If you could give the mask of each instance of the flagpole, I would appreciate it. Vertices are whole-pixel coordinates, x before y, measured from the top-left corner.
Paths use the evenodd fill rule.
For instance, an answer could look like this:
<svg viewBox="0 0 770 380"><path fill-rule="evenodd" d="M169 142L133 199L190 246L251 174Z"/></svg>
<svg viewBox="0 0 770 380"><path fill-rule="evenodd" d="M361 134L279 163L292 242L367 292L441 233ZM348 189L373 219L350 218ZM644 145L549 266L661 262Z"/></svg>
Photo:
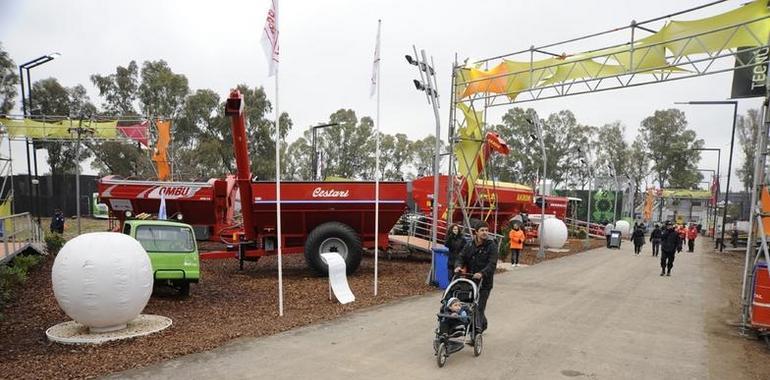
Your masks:
<svg viewBox="0 0 770 380"><path fill-rule="evenodd" d="M381 61L380 56L380 40L381 20L378 20L378 29L376 45L376 50L377 70L376 74L377 78L377 96L376 113L375 136L376 151L375 160L375 239L374 262L374 296L378 296L378 277L379 223L379 209L380 189L379 185L380 179L380 172L379 168L380 164L380 89L381 85L380 66Z"/></svg>
<svg viewBox="0 0 770 380"><path fill-rule="evenodd" d="M277 224L276 228L277 234L276 242L277 246L278 272L279 317L284 315L283 294L282 262L282 233L281 210L281 186L280 163L280 122L279 99L279 66L278 62L273 62L275 65L275 153L276 187L276 218ZM275 43L278 47L279 27L279 16L278 1L274 0L276 34ZM277 58L273 56L273 61Z"/></svg>

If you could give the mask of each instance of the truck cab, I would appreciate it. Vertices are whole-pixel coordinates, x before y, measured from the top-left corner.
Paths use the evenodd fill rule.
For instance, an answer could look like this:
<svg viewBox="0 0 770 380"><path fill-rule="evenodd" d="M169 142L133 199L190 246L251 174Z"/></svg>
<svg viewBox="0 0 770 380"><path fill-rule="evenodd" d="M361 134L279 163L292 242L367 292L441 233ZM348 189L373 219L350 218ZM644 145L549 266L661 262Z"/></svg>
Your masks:
<svg viewBox="0 0 770 380"><path fill-rule="evenodd" d="M189 296L190 283L198 283L200 276L199 254L197 247L193 228L189 224L167 220L126 220L123 225L122 232L136 239L148 253L152 265L155 284L166 284L174 287L184 296Z"/></svg>

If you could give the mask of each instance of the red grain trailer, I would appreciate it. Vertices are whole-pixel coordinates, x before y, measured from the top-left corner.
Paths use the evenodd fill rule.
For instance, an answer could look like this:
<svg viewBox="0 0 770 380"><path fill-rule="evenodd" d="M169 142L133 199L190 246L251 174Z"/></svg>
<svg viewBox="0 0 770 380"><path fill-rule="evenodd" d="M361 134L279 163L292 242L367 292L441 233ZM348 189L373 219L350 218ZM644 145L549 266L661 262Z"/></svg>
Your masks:
<svg viewBox="0 0 770 380"><path fill-rule="evenodd" d="M107 204L112 217L121 222L127 217L127 212L135 216L140 213L157 214L162 196L165 199L167 215L181 214L183 220L195 228L197 237L225 243L227 250L202 253L201 259L222 258L238 258L242 265L244 261L254 261L263 256L277 254L276 182L251 182L242 98L238 91L233 91L226 103L226 114L232 118L233 141L236 158L237 175L222 180L212 179L205 183L187 182L130 181L111 176L101 179L97 186L101 202ZM360 264L363 248L374 248L375 225L375 182L281 182L281 252L289 254L304 253L308 266L317 274L326 274L328 268L319 255L323 252L338 252L346 261L348 274L354 272ZM407 208L406 182L380 182L378 242L382 250L388 246L388 232ZM241 222L236 219L240 210Z"/></svg>

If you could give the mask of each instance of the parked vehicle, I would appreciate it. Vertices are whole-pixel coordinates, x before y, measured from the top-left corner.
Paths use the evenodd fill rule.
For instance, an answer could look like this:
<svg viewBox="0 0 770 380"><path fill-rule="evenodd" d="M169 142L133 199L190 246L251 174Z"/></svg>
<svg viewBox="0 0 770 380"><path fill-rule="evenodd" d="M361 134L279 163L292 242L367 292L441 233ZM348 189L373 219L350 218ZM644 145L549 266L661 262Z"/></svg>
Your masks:
<svg viewBox="0 0 770 380"><path fill-rule="evenodd" d="M172 286L184 296L189 296L191 283L198 283L200 276L199 254L193 229L190 225L180 222L164 220L128 220L124 222L122 232L136 239L142 245L149 255L152 266L155 285L164 284Z"/></svg>

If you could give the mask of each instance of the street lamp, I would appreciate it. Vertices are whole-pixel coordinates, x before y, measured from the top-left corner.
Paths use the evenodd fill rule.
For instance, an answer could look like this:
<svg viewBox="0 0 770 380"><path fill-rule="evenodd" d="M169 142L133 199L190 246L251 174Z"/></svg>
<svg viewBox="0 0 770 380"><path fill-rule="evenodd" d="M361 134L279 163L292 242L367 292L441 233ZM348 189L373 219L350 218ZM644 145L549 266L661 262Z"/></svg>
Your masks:
<svg viewBox="0 0 770 380"><path fill-rule="evenodd" d="M319 180L320 174L321 174L318 165L319 165L317 152L316 137L317 130L328 127L340 125L337 123L327 123L329 124L324 124L311 127L312 133L312 147L313 155L312 160L313 176L313 180L315 181Z"/></svg>
<svg viewBox="0 0 770 380"><path fill-rule="evenodd" d="M713 230L712 235L712 239L716 239L716 225L717 215L718 209L716 200L719 195L719 190L721 178L720 174L721 162L721 148L693 148L693 150L704 151L716 151L718 154L718 161L717 165L716 174L717 187L713 205L714 209L714 215L713 219L714 219L712 228Z"/></svg>
<svg viewBox="0 0 770 380"><path fill-rule="evenodd" d="M427 101L432 107L434 112L435 126L435 139L433 167L433 190L432 213L431 238L431 251L437 249L437 232L439 197L439 165L441 157L440 147L441 139L441 128L439 110L439 98L432 56L429 65L425 50L421 50L418 56L416 46L413 45L414 58L409 55L405 55L407 63L416 67L421 80L413 80L416 89L425 93ZM435 274L435 253L431 255L431 270L428 275L428 283Z"/></svg>
<svg viewBox="0 0 770 380"><path fill-rule="evenodd" d="M704 105L732 105L734 109L729 156L727 183L724 200L724 204L723 217L721 225L721 234L719 247L721 252L723 252L724 246L725 227L727 212L727 206L729 198L731 173L731 168L733 156L735 131L736 127L738 101L690 101L688 102L680 102L675 104Z"/></svg>
<svg viewBox="0 0 770 380"><path fill-rule="evenodd" d="M712 169L705 169L699 168L696 170L703 172L707 172L711 173L712 178L712 182L704 181L699 182L699 184L703 183L707 185L707 190L710 190L714 182L713 182L718 176L717 171ZM714 222L713 224L715 229L716 217L716 204L711 205L712 202L709 199L709 205L710 205L714 208L715 212L714 213ZM716 233L712 234L712 238L713 240L715 234Z"/></svg>
<svg viewBox="0 0 770 380"><path fill-rule="evenodd" d="M614 226L616 222L617 208L617 194L619 186L618 178L617 177L617 173L614 166L614 164L610 159L608 166L608 167L612 173L612 176L615 181L614 197L613 216L613 224Z"/></svg>
<svg viewBox="0 0 770 380"><path fill-rule="evenodd" d="M538 254L537 255L538 259L543 259L545 255L544 248L544 242L546 233L545 230L545 212L546 202L545 198L546 192L545 188L547 172L546 170L547 166L547 158L544 144L542 122L535 112L534 121L527 119L528 122L535 127L535 134L530 134L530 137L534 140L538 141L541 151L543 166L543 170L540 201L541 203L541 211L540 230L538 234L539 246Z"/></svg>
<svg viewBox="0 0 770 380"><path fill-rule="evenodd" d="M592 186L593 185L592 166L590 160L590 151L585 149L585 151L578 147L578 152L582 154L584 158L581 158L581 162L587 167L589 179L588 199L587 208L587 231L586 238L584 244L585 248L589 246L590 233L591 213L591 208Z"/></svg>
<svg viewBox="0 0 770 380"><path fill-rule="evenodd" d="M416 46L413 46L414 59L411 55L405 55L408 64L416 66L421 80L413 80L416 89L425 93L428 103L432 106L434 113L435 125L435 140L433 170L434 180L432 210L432 220L431 247L437 247L437 229L439 189L439 164L441 155L440 150L440 145L441 141L440 134L441 129L437 86L432 56L429 65L425 50L421 50L418 56Z"/></svg>
<svg viewBox="0 0 770 380"><path fill-rule="evenodd" d="M19 70L22 104L22 113L24 117L32 114L32 88L30 74L31 69L46 63L62 55L58 52L54 52L37 58L19 65ZM36 148L33 138L31 145L32 149L34 165L34 182L32 178L32 169L30 163L30 139L27 137L25 142L28 173L28 185L33 194L33 201L30 205L30 210L35 217L39 226L40 224L39 191L38 186L39 180L38 176ZM25 97L24 72L26 70L27 82L27 89ZM29 107L29 113L26 111Z"/></svg>

